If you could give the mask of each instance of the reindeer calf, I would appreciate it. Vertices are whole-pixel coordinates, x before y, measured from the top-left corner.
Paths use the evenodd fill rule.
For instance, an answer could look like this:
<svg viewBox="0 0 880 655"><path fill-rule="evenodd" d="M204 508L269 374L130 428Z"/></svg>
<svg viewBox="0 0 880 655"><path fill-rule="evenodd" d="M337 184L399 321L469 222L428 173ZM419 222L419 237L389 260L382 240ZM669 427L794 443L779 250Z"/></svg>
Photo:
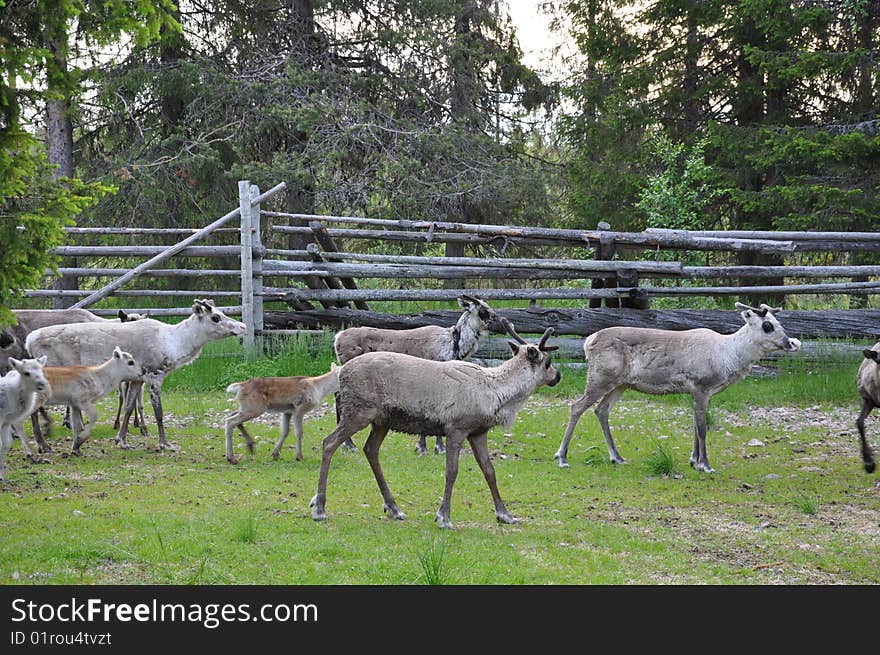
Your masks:
<svg viewBox="0 0 880 655"><path fill-rule="evenodd" d="M319 405L323 398L339 390L338 367L332 363L329 373L313 377L302 376L257 378L231 385L225 390L230 393L237 393L238 411L228 418L225 425L226 447L226 459L234 465L238 462L233 453L232 442L233 431L236 426L244 437L248 451L254 453L254 441L244 428L244 423L269 411L282 412L281 436L272 453L273 460L278 458L282 447L289 433L291 418L293 418L296 441L296 461L302 461L303 419L306 413Z"/></svg>
<svg viewBox="0 0 880 655"><path fill-rule="evenodd" d="M0 480L4 479L7 453L11 447L13 438L12 432L13 426L20 425L24 418L34 411L37 401L37 394L46 390L48 383L43 371L46 360L45 356L36 359L19 360L11 357L9 361L12 370L0 380ZM22 431L22 444L26 454L33 459L32 454Z"/></svg>
<svg viewBox="0 0 880 655"><path fill-rule="evenodd" d="M90 366L45 367L44 372L50 388L38 394L38 407L45 405L67 405L71 407L71 426L75 435L71 453L79 456L81 446L89 437L97 419L97 412L95 404L98 400L112 391L119 388L122 383L141 380L144 371L131 354L123 351L117 346L109 359L100 365ZM33 418L37 438L45 453L46 449L34 413ZM85 427L82 418L84 412L90 422Z"/></svg>

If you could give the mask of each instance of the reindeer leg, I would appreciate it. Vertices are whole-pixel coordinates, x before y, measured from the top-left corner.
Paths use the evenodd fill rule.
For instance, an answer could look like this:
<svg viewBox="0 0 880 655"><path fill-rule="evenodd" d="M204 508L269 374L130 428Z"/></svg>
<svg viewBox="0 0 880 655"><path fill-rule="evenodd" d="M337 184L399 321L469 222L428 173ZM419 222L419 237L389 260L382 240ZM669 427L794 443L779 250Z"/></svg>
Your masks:
<svg viewBox="0 0 880 655"><path fill-rule="evenodd" d="M473 434L468 437L475 458L483 473L489 487L494 503L496 515L498 522L508 524L517 524L519 520L511 515L506 508L501 498L497 485L496 477L490 456L487 441L487 432L484 431L479 433Z"/></svg>
<svg viewBox="0 0 880 655"><path fill-rule="evenodd" d="M866 472L873 473L876 467L873 452L866 438L865 431L865 420L876 406L872 400L863 397L861 411L856 421L860 438L861 450L861 454Z"/></svg>
<svg viewBox="0 0 880 655"><path fill-rule="evenodd" d="M39 457L36 456L30 447L22 423L18 423L15 427L20 440L21 441L23 450L29 461L36 463L40 461Z"/></svg>
<svg viewBox="0 0 880 655"><path fill-rule="evenodd" d="M150 381L150 397L157 423L157 429L159 436L159 450L167 450L176 451L178 448L167 441L163 421L163 410L161 400L161 388L164 378L156 379Z"/></svg>
<svg viewBox="0 0 880 655"><path fill-rule="evenodd" d="M302 449L303 433L303 420L305 412L303 409L295 413L293 417L294 423L294 429L297 442L296 449L296 461L303 461Z"/></svg>
<svg viewBox="0 0 880 655"><path fill-rule="evenodd" d="M279 458L281 450L285 441L289 434L291 418L291 412L283 412L281 419L281 435L272 453L272 458L276 460ZM299 452L296 460L301 460L301 455Z"/></svg>
<svg viewBox="0 0 880 655"><path fill-rule="evenodd" d="M416 454L421 455L425 455L427 452L426 439L426 435L420 435L418 439L417 444L415 450Z"/></svg>
<svg viewBox="0 0 880 655"><path fill-rule="evenodd" d="M344 441L357 432L371 423L373 417L346 417L344 413L337 427L322 441L322 458L319 476L317 491L309 504L312 509L312 517L316 522L326 519L325 503L326 499L326 488L330 462L335 451Z"/></svg>
<svg viewBox="0 0 880 655"><path fill-rule="evenodd" d="M446 476L444 496L435 516L440 528L447 529L452 529L453 525L450 519L450 508L452 492L458 473L460 452L462 444L466 436L465 432L449 432L447 436L446 461Z"/></svg>
<svg viewBox="0 0 880 655"><path fill-rule="evenodd" d="M437 435L434 450L435 454L441 454L445 453L445 448L443 442L443 437Z"/></svg>
<svg viewBox="0 0 880 655"><path fill-rule="evenodd" d="M35 439L38 444L38 452L47 454L53 451L45 439L43 433L39 420L40 414L43 413L49 422L48 415L43 408L40 408L31 415L31 421Z"/></svg>
<svg viewBox="0 0 880 655"><path fill-rule="evenodd" d="M12 426L7 423L0 423L0 481L5 479L7 453L8 453L12 445L13 440L12 431Z"/></svg>
<svg viewBox="0 0 880 655"><path fill-rule="evenodd" d="M706 413L709 399L709 395L700 393L693 395L695 428L697 436L698 448L699 452L695 468L699 471L713 474L714 470L709 463L707 455L706 444L707 423L706 418Z"/></svg>
<svg viewBox="0 0 880 655"><path fill-rule="evenodd" d="M586 410L613 390L612 388L601 388L591 387L588 381L584 395L571 405L570 411L570 415L563 439L554 457L558 461L560 468L566 468L569 466L567 462L567 456L569 444L572 438L574 430L581 416Z"/></svg>
<svg viewBox="0 0 880 655"><path fill-rule="evenodd" d="M599 402L594 411L597 416L604 435L611 462L617 464L625 463L625 460L619 454L615 446L611 433L608 419L610 411L614 404L618 401L625 388L617 388L606 394Z"/></svg>
<svg viewBox="0 0 880 655"><path fill-rule="evenodd" d="M398 507L391 493L383 474L378 456L381 445L389 430L387 426L374 424L363 448L364 453L370 465L384 501L383 510L387 512L392 519L405 520L405 515Z"/></svg>

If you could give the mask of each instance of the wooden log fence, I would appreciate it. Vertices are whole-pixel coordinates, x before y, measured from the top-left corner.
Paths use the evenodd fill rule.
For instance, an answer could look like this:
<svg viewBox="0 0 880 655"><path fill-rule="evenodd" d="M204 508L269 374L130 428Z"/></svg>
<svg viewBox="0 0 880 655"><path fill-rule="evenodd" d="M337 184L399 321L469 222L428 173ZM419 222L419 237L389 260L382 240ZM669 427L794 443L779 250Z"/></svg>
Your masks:
<svg viewBox="0 0 880 655"><path fill-rule="evenodd" d="M642 232L616 232L604 223L596 230L565 229L272 212L261 207L267 199L285 187L284 182L263 193L247 180L239 182L239 206L203 228L67 227L68 235L82 237L181 237L174 245L65 245L53 250L60 257L146 260L130 269L107 266L60 266L55 274L80 278L105 278L99 290L49 289L27 290L27 298L79 298L73 307L90 307L109 296L238 299L226 312L240 315L249 328L243 340L248 349L260 347L258 337L278 329L284 331L362 324L399 325L400 321L370 311L370 301L452 301L465 292L491 300L543 301L548 300L584 300L592 309L553 309L504 310L522 333L539 333L552 324L560 334L588 334L607 325L637 325L675 329L704 326L733 331L742 323L735 312L708 313L688 310L640 310L612 308L627 300L691 296L742 297L752 294L844 294L863 297L880 293L880 265L798 265L797 261L775 266L712 265L694 266L672 261L613 257L622 252L655 251L758 252L789 256L803 252L880 252L880 233L865 232L733 231L689 231L650 227ZM457 243L492 247L503 255L508 245L575 249L571 256L559 257L449 257L383 254L338 248L341 238L346 246L361 239L406 244ZM783 313L785 327L795 336L880 336L880 315L874 310ZM132 279L196 278L216 280L240 278L236 289L195 291L182 289L123 289ZM163 268L172 257L237 259L240 268ZM293 233L308 236L312 243L300 251L266 246L261 239ZM411 288L415 280L460 280L459 288ZM196 243L213 234L238 235L239 244L213 245ZM149 310L153 316L187 315L190 307ZM284 302L293 309L289 313L265 312L263 304L269 302ZM301 225L261 225L261 217L299 220ZM365 289L363 280L398 280L398 284ZM783 285L738 284L740 280L755 282L763 278L793 282ZM454 311L442 314L445 326L454 321L458 314ZM492 281L494 288L476 288L488 285L471 281ZM94 311L109 315L117 310L100 308ZM227 225L238 216L239 228Z"/></svg>

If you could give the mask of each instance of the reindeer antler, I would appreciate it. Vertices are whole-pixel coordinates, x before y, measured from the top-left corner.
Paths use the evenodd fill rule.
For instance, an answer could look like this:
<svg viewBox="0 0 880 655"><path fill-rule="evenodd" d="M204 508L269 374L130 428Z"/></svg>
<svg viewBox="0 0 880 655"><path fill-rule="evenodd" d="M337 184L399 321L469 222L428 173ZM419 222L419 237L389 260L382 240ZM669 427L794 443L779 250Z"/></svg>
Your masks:
<svg viewBox="0 0 880 655"><path fill-rule="evenodd" d="M545 331L538 345L539 350L546 352L558 350L559 346L545 346L546 342L549 337L554 334L555 331L553 327L548 327Z"/></svg>
<svg viewBox="0 0 880 655"><path fill-rule="evenodd" d="M780 311L782 311L782 307L776 308L771 308L771 307L763 303L760 305L761 309L765 310L771 313L776 313Z"/></svg>
<svg viewBox="0 0 880 655"><path fill-rule="evenodd" d="M527 341L516 332L512 323L506 318L502 316L499 316L499 320L509 335L520 344L523 345L527 344Z"/></svg>
<svg viewBox="0 0 880 655"><path fill-rule="evenodd" d="M766 305L762 304L760 308L756 308L745 304L740 302L736 302L735 305L736 308L742 310L750 310L761 317L765 316L767 312L772 310Z"/></svg>

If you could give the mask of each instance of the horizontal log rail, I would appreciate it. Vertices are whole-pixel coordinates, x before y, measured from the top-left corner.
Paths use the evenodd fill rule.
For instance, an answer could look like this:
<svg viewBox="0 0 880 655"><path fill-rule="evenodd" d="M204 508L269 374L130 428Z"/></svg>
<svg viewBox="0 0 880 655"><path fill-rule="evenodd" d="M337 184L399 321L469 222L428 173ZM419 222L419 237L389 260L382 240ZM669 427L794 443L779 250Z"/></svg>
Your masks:
<svg viewBox="0 0 880 655"><path fill-rule="evenodd" d="M880 282L858 283L769 286L718 287L620 287L608 289L542 288L488 289L371 289L346 290L330 289L322 290L265 288L264 293L270 297L334 302L358 299L369 301L424 300L452 300L463 294L476 295L487 300L524 300L614 298L628 298L641 291L651 297L663 297L725 295L741 296L751 293L822 294L856 293L875 294L880 293Z"/></svg>
<svg viewBox="0 0 880 655"><path fill-rule="evenodd" d="M145 289L128 289L116 291L114 295L118 296L141 297L192 297L193 299L207 297L230 297L239 298L241 294L240 289L225 291L203 290L179 290ZM42 289L32 290L23 291L24 297L85 297L94 292L90 289L70 290Z"/></svg>
<svg viewBox="0 0 880 655"><path fill-rule="evenodd" d="M676 234L660 235L645 233L543 228L535 227L518 227L433 221L391 220L303 214L286 214L287 218L372 225L410 230L423 229L429 231L421 234L423 238L432 236L435 229L450 233L456 232L503 238L540 239L579 245L596 244L604 239L612 240L619 245L639 246L647 248L670 249L777 252L793 252L795 248L794 242L765 239L743 239L708 237L694 237ZM343 228L328 230L331 236L358 238L378 238L369 236L370 232L380 234L389 230L352 230ZM273 226L274 231L300 234L299 230L308 229L295 226Z"/></svg>
<svg viewBox="0 0 880 655"><path fill-rule="evenodd" d="M327 252L310 248L306 250L266 250L266 255L280 255L285 254L295 256L307 255L314 252L332 262L336 258L360 262L402 264L419 264L443 266L477 266L511 268L529 268L567 271L614 272L623 269L632 270L641 274L663 274L667 276L679 276L684 268L680 262L669 262L609 260L566 259L514 258L495 258L389 255L342 252Z"/></svg>
<svg viewBox="0 0 880 655"><path fill-rule="evenodd" d="M153 257L161 255L168 250L168 246L61 246L51 250L53 255L75 257ZM226 246L190 246L182 249L174 254L181 257L223 257L238 258L241 253L241 246L234 245Z"/></svg>
<svg viewBox="0 0 880 655"><path fill-rule="evenodd" d="M615 326L644 327L674 330L709 328L724 333L733 333L744 324L737 310L696 310L688 309L664 310L561 308L530 307L525 309L495 309L498 313L510 320L520 334L542 334L547 327L553 327L558 335L587 336L603 328ZM388 314L336 308L331 310L271 311L265 313L265 329L318 328L338 329L350 326L367 326L394 329L407 329L427 325L452 326L461 314L459 310L430 310L417 314ZM801 338L851 338L864 339L865 345L870 345L880 337L880 310L783 310L776 315L789 336Z"/></svg>
<svg viewBox="0 0 880 655"><path fill-rule="evenodd" d="M173 236L193 234L199 232L200 228L154 228L132 227L65 227L63 231L67 234L78 235L121 235L130 236L153 235L166 235ZM213 234L218 234L225 233L238 235L240 231L238 228L218 228L213 231Z"/></svg>

